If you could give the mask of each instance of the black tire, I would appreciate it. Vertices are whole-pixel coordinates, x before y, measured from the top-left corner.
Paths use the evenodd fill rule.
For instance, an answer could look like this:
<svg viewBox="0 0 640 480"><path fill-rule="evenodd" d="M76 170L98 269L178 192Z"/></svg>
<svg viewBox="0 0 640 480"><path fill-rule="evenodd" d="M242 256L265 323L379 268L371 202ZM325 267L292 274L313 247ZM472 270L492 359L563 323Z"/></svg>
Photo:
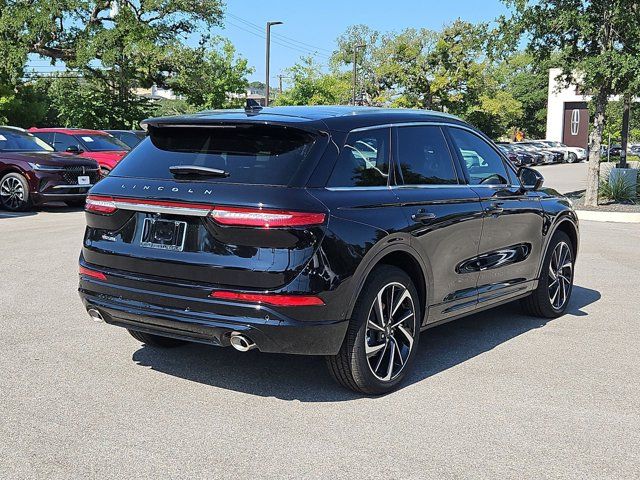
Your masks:
<svg viewBox="0 0 640 480"><path fill-rule="evenodd" d="M137 340L149 346L161 348L171 348L183 345L189 342L172 338L155 335L134 330L127 329L130 334Z"/></svg>
<svg viewBox="0 0 640 480"><path fill-rule="evenodd" d="M568 163L575 163L578 161L577 156L574 152L569 152L568 155Z"/></svg>
<svg viewBox="0 0 640 480"><path fill-rule="evenodd" d="M573 266L575 254L574 246L568 235L564 232L558 231L552 237L543 262L541 273L537 288L528 296L521 301L522 306L525 312L530 315L545 318L556 318L560 316L565 312L570 300L573 284L574 269ZM554 280L549 274L550 266L553 268L552 261L556 249L562 242L569 247L571 266L568 285L563 302L559 307L554 306L552 297ZM565 268L565 274L569 270ZM560 290L557 295L561 295Z"/></svg>
<svg viewBox="0 0 640 480"><path fill-rule="evenodd" d="M25 177L18 173L12 172L3 176L0 180L0 204L6 209L12 211L24 211L30 209L32 205L30 195L29 186Z"/></svg>
<svg viewBox="0 0 640 480"><path fill-rule="evenodd" d="M65 203L68 207L77 208L84 207L86 202L85 199L80 199L82 200L71 200L65 201Z"/></svg>
<svg viewBox="0 0 640 480"><path fill-rule="evenodd" d="M100 166L101 178L107 177L110 173L111 171L110 169L106 167Z"/></svg>
<svg viewBox="0 0 640 480"><path fill-rule="evenodd" d="M357 300L344 341L337 355L326 357L328 368L333 378L341 385L358 393L377 395L386 393L396 388L403 380L411 368L418 346L422 310L416 288L408 275L402 270L392 266L382 265L374 269L369 276ZM402 350L406 355L398 372L387 380L382 379L374 374L373 369L368 362L365 350L371 340L370 334L373 330L369 328L369 316L377 301L378 293L391 286L399 288L398 284L404 287L411 297L410 302L405 298L401 305L411 306L398 315L403 317L413 308L413 324L402 323L403 330L411 333L412 342L406 334L398 333L400 327L394 330L387 330L385 339L376 341L386 344L380 356L384 359L387 354L387 365L391 365L389 371L393 372L395 351L402 362ZM386 353L387 345L393 345L397 348L389 347L394 353ZM398 322L398 317L389 316L393 321L388 324ZM377 335L385 336L384 332L375 331ZM404 291L399 289L399 297L403 297ZM394 296L390 303L393 307L394 299L401 300ZM409 343L398 347L404 341ZM392 335L394 331L398 338ZM388 308L385 304L383 311Z"/></svg>

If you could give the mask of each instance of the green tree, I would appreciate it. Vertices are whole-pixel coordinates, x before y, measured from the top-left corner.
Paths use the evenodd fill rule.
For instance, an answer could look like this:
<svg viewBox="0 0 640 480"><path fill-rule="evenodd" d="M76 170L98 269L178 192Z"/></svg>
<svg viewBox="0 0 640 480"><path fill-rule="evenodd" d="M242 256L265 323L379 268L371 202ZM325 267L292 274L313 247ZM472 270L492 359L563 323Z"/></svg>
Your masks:
<svg viewBox="0 0 640 480"><path fill-rule="evenodd" d="M521 0L505 0L514 13L511 25L527 35L529 49L538 61L546 61L556 54L566 82L574 84L593 95L594 111L592 127L589 139L589 162L585 205L597 206L598 194L600 151L602 142L607 104L610 95L628 91L630 77L640 71L637 50L637 40L640 34L640 3L634 0L540 0L532 2Z"/></svg>
<svg viewBox="0 0 640 480"><path fill-rule="evenodd" d="M173 78L186 53L183 39L197 37L199 32L219 24L222 13L222 0L45 0L0 0L0 54L10 62L0 68L0 81L4 76L14 88L22 74L21 70L29 54L36 54L53 62L62 61L68 69L79 72L87 83L79 88L79 92L67 92L69 99L79 96L95 100L109 106L110 118L114 126L132 125L140 120L140 112L145 110L144 101L134 96L134 88L154 85L165 86L168 79ZM85 118L90 112L79 114L73 105L58 106L64 118L71 119ZM56 85L73 87L70 83L56 81ZM87 85L96 90L90 94Z"/></svg>
<svg viewBox="0 0 640 480"><path fill-rule="evenodd" d="M320 67L315 63L311 57L301 59L303 60L286 71L291 79L293 86L276 97L273 103L277 105L314 105L347 104L351 96L351 84L347 74L334 73L323 73Z"/></svg>
<svg viewBox="0 0 640 480"><path fill-rule="evenodd" d="M166 82L176 93L184 95L189 103L197 109L211 109L235 106L233 101L228 97L227 93L243 93L248 85L247 75L252 73L253 69L249 67L246 59L237 57L234 46L226 39L216 38L206 44L202 44L196 49L183 48L175 67L175 76Z"/></svg>

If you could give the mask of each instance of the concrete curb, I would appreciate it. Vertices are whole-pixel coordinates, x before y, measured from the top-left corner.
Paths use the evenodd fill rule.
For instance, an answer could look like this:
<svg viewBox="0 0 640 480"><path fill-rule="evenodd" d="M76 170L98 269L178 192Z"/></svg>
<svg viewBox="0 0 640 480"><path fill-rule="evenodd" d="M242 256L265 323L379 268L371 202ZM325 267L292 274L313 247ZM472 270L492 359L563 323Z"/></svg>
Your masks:
<svg viewBox="0 0 640 480"><path fill-rule="evenodd" d="M576 210L577 215L580 220L589 221L624 223L640 223L640 213L630 212L608 212L600 211Z"/></svg>

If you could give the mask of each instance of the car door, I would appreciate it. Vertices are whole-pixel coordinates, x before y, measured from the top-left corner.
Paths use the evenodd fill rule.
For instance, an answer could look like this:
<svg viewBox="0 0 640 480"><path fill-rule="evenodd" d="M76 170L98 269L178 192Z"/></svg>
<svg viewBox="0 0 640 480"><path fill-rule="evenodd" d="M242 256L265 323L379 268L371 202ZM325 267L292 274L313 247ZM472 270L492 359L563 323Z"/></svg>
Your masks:
<svg viewBox="0 0 640 480"><path fill-rule="evenodd" d="M544 213L537 192L527 191L522 188L515 172L490 143L472 130L450 126L448 131L464 173L470 186L479 196L484 212L483 229L477 261L466 266L467 270L479 272L478 283L478 300L480 304L497 303L523 294L531 289L536 278L542 252L542 243L544 224Z"/></svg>
<svg viewBox="0 0 640 480"><path fill-rule="evenodd" d="M427 125L395 126L393 137L397 184L393 189L402 205L408 220L409 228L415 248L430 266L431 274L429 289L429 322L435 322L454 315L462 314L475 308L477 301L476 289L479 272L459 269L477 257L481 235L483 211L478 194L464 182L461 169L456 167L449 144L440 125Z"/></svg>

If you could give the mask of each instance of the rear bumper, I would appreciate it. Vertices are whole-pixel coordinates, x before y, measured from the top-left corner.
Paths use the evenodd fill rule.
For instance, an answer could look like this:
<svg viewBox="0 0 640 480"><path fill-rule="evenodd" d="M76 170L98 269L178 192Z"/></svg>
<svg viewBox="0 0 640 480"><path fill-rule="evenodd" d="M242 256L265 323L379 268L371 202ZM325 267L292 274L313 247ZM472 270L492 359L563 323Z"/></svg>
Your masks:
<svg viewBox="0 0 640 480"><path fill-rule="evenodd" d="M241 333L252 340L261 352L313 355L332 355L337 353L342 343L348 324L347 320L306 321L290 317L299 307L288 307L277 311L267 306L222 300L215 300L199 293L206 291L190 285L182 292L178 287L169 290L167 285L158 285L154 288L151 281L141 288L129 281L122 281L110 271L108 281L99 280L81 275L79 293L86 309L92 308L98 310L106 323L148 333L218 346L228 346L232 331Z"/></svg>

